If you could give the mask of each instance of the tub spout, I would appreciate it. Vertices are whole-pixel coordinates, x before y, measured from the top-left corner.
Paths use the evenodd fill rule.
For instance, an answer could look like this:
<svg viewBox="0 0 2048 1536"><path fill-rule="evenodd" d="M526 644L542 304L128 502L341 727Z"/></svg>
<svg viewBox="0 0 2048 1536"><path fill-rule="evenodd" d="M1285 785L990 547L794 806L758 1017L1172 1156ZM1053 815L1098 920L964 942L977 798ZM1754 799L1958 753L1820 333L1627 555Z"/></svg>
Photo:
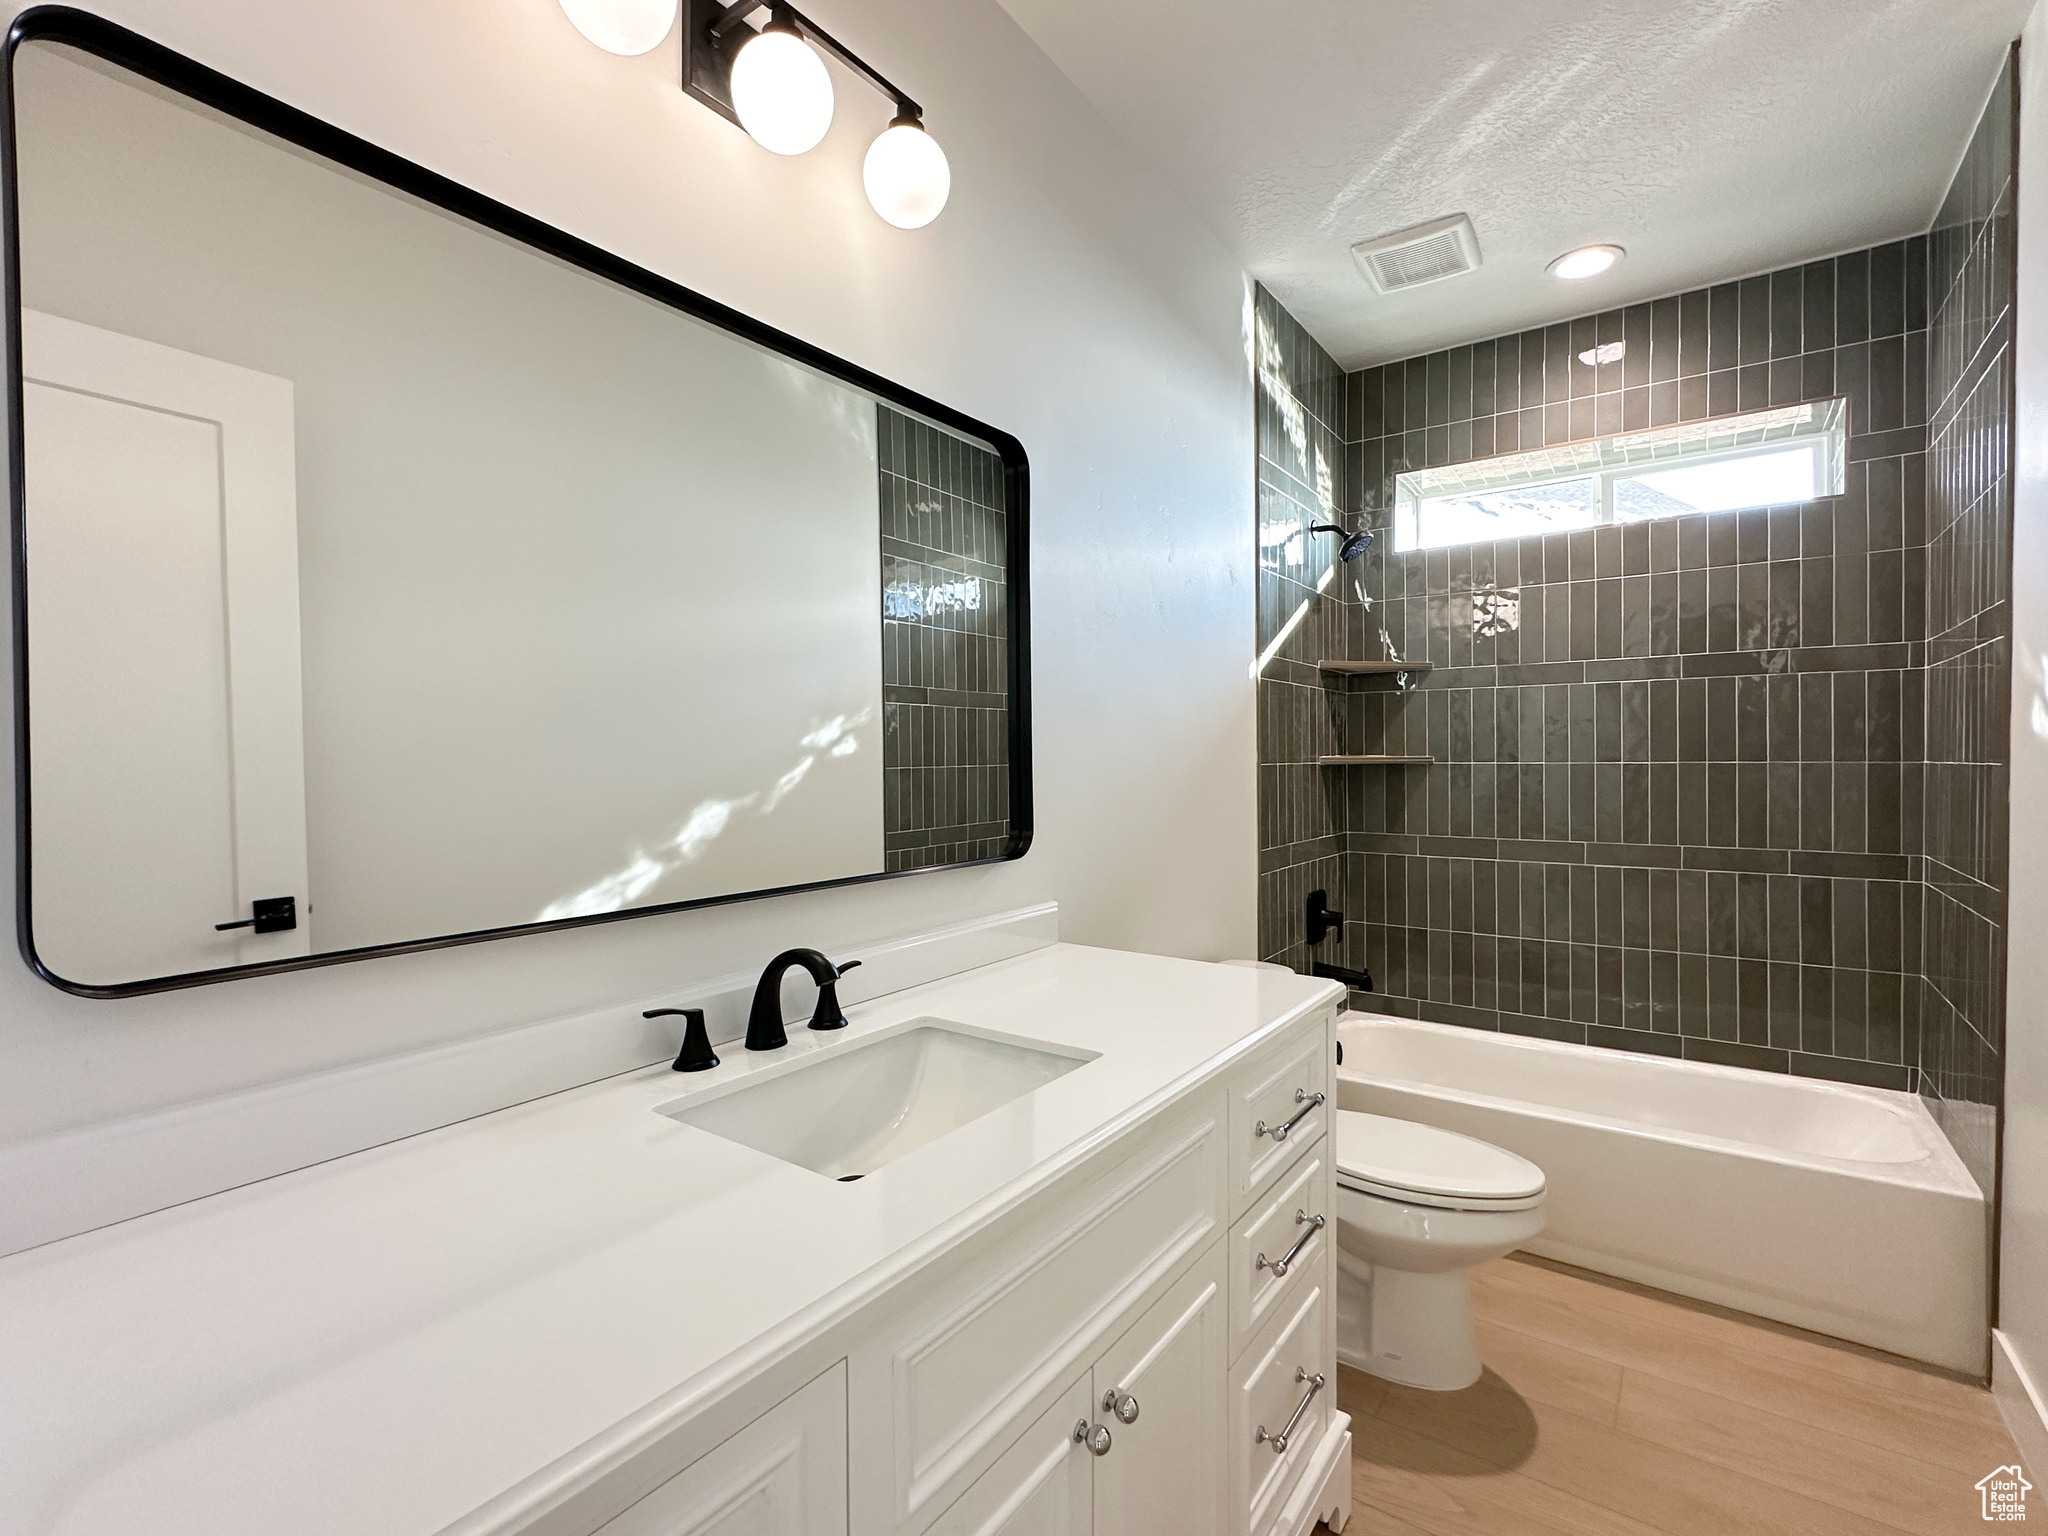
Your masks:
<svg viewBox="0 0 2048 1536"><path fill-rule="evenodd" d="M1374 991L1374 984L1368 971L1364 967L1350 968L1318 960L1311 964L1311 974L1317 977L1338 980L1354 991Z"/></svg>

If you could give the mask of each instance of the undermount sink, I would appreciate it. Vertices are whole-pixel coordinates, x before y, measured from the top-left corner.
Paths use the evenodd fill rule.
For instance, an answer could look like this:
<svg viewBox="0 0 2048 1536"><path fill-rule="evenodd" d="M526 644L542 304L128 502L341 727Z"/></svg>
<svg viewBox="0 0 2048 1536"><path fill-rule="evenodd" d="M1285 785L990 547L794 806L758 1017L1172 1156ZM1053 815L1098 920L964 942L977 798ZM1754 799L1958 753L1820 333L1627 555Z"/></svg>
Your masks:
<svg viewBox="0 0 2048 1536"><path fill-rule="evenodd" d="M927 1017L867 1038L822 1046L808 1057L726 1091L660 1108L669 1117L837 1180L856 1179L1084 1065L1100 1054L987 1032Z"/></svg>

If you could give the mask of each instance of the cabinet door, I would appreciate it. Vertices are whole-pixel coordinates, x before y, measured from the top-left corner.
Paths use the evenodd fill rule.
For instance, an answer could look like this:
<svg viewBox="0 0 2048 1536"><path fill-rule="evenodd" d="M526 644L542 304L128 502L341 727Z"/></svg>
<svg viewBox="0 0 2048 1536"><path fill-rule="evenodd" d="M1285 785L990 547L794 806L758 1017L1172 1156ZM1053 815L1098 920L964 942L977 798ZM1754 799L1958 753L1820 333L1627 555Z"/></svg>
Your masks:
<svg viewBox="0 0 2048 1536"><path fill-rule="evenodd" d="M599 1528L595 1536L845 1536L848 1528L846 1480L846 1367L842 1361Z"/></svg>
<svg viewBox="0 0 2048 1536"><path fill-rule="evenodd" d="M1091 1397L1089 1376L1083 1375L937 1520L926 1536L1088 1536L1091 1514L1091 1455L1074 1437L1075 1425L1088 1416Z"/></svg>
<svg viewBox="0 0 2048 1536"><path fill-rule="evenodd" d="M1175 1536L1220 1536L1226 1506L1224 1441L1228 1404L1228 1327L1224 1244L1218 1243L1096 1362L1089 1420L1109 1427L1113 1444L1094 1464L1094 1536L1136 1536L1168 1531ZM1112 1393L1136 1398L1137 1417L1127 1425L1116 1415Z"/></svg>

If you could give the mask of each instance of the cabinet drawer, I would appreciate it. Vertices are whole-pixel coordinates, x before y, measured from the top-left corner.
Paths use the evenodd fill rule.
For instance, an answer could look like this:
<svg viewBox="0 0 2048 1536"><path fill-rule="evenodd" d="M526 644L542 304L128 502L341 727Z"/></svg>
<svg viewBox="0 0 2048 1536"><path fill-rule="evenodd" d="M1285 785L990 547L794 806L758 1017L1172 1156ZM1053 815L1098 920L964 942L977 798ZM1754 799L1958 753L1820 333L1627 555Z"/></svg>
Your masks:
<svg viewBox="0 0 2048 1536"><path fill-rule="evenodd" d="M1312 1459L1335 1407L1336 1380L1330 1354L1328 1287L1320 1283L1293 1295L1233 1371L1230 1457L1233 1471L1233 1513L1244 1536L1266 1536ZM1276 1437L1285 1434L1285 1450L1278 1449Z"/></svg>
<svg viewBox="0 0 2048 1536"><path fill-rule="evenodd" d="M1235 1070L1230 1086L1230 1211L1234 1220L1266 1185L1293 1161L1300 1148L1326 1132L1335 1108L1330 1101L1330 1014L1324 1011L1288 1030L1282 1037Z"/></svg>
<svg viewBox="0 0 2048 1536"><path fill-rule="evenodd" d="M844 1361L752 1422L599 1528L594 1536L846 1536L848 1529L846 1367Z"/></svg>
<svg viewBox="0 0 2048 1536"><path fill-rule="evenodd" d="M1327 1155L1328 1139L1319 1137L1237 1223L1231 1238L1231 1358L1235 1361L1266 1322L1306 1287L1330 1284L1330 1259L1335 1237L1334 1187Z"/></svg>

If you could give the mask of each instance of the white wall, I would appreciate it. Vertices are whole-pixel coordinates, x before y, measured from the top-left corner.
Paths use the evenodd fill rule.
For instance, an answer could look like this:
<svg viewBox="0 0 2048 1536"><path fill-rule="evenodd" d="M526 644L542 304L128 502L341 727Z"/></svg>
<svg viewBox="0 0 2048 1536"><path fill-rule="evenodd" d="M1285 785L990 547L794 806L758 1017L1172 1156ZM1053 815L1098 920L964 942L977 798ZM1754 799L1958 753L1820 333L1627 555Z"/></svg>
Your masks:
<svg viewBox="0 0 2048 1536"><path fill-rule="evenodd" d="M2015 1362L2039 1383L2048 1378L2048 1206L2048 948L2038 940L2048 929L2048 2L2034 10L2022 36L2020 59L2020 141L2018 161L2018 287L2015 306L2016 420L2013 556L2013 684L2010 806L2009 961L2004 1077L2005 1104L1998 1306L2000 1398L2025 1451L2047 1450L2038 1421L2026 1431L2024 1394L2014 1394L2006 1367Z"/></svg>
<svg viewBox="0 0 2048 1536"><path fill-rule="evenodd" d="M1244 277L1224 251L1127 151L991 0L813 0L817 19L918 94L955 167L952 206L925 232L893 231L865 207L858 161L889 107L841 75L839 121L821 149L793 161L770 156L677 90L675 44L623 61L584 44L552 0L372 0L330 8L237 0L114 0L104 14L250 84L664 274L1019 435L1032 458L1038 841L1022 862L113 1002L81 1000L51 990L13 958L0 963L0 1139L71 1126L632 997L802 941L831 946L1054 898L1068 939L1210 958L1253 951L1252 429Z"/></svg>

